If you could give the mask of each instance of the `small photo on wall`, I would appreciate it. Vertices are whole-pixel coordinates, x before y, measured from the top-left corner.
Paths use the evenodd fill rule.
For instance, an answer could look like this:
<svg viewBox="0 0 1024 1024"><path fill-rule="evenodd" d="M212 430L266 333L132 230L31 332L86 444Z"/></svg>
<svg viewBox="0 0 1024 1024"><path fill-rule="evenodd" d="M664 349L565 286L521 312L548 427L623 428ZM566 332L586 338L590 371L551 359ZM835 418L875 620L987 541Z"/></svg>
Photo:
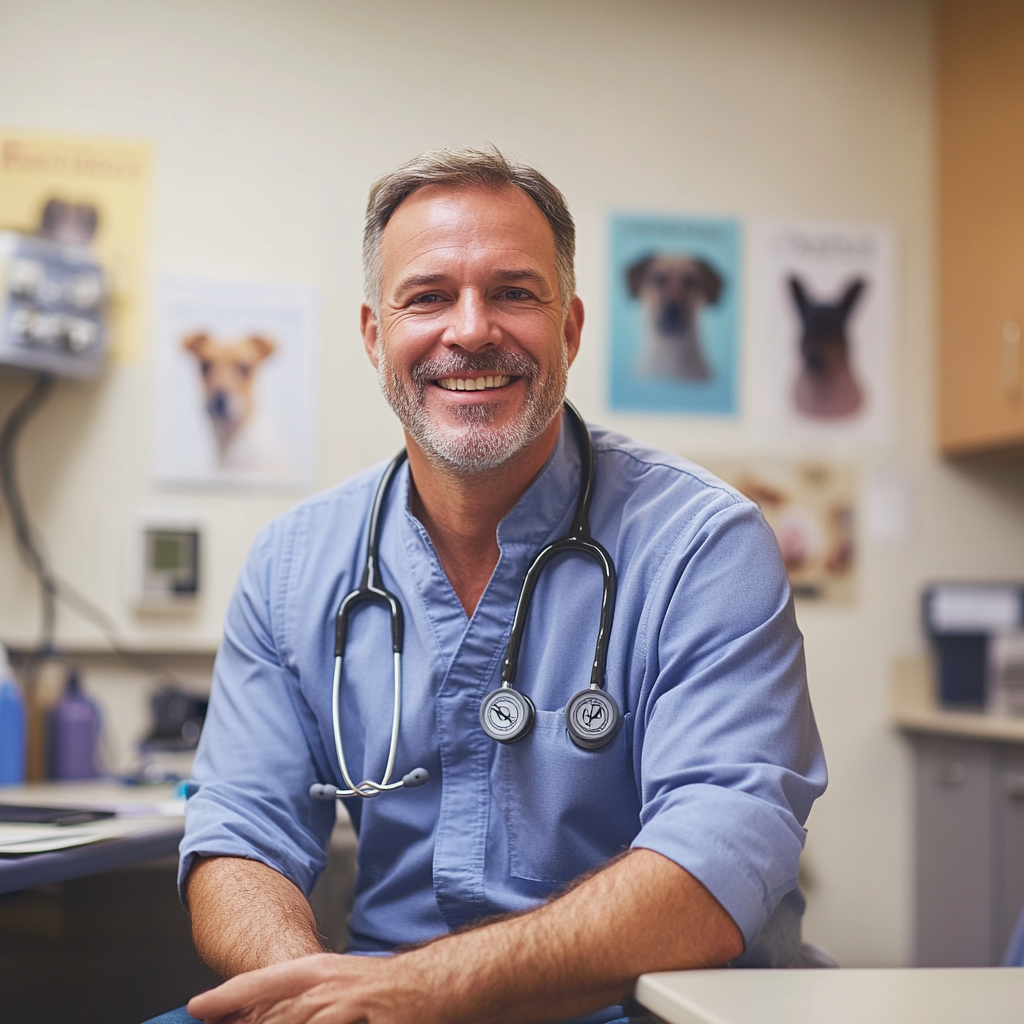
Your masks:
<svg viewBox="0 0 1024 1024"><path fill-rule="evenodd" d="M762 436L886 442L891 434L894 310L894 235L889 229L875 225L840 225L823 223L767 222L755 226L752 235L750 331L753 361L751 397L755 424Z"/></svg>
<svg viewBox="0 0 1024 1024"><path fill-rule="evenodd" d="M203 281L168 281L160 286L157 317L157 419L155 476L159 481L202 484L307 485L313 481L314 423L313 417L315 309L312 293L306 289Z"/></svg>
<svg viewBox="0 0 1024 1024"><path fill-rule="evenodd" d="M847 463L757 458L753 459L713 459L705 462L709 469L758 505L776 537L794 596L824 602L847 602L854 596L856 563L855 522L856 475L853 466Z"/></svg>
<svg viewBox="0 0 1024 1024"><path fill-rule="evenodd" d="M737 383L739 359L740 228L734 219L644 215L614 215L611 220L610 295L610 402L613 409L704 415L735 415L737 408Z"/></svg>

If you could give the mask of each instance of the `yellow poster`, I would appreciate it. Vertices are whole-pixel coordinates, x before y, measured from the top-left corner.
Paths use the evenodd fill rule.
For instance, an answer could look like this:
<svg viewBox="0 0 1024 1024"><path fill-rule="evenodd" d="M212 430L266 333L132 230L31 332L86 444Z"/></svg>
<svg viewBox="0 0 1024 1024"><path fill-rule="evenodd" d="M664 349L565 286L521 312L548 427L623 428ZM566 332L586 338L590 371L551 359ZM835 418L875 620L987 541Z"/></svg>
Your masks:
<svg viewBox="0 0 1024 1024"><path fill-rule="evenodd" d="M135 141L0 131L0 229L43 235L61 241L90 245L110 278L108 307L112 357L122 360L138 359L144 348L146 234L152 159L150 144Z"/></svg>

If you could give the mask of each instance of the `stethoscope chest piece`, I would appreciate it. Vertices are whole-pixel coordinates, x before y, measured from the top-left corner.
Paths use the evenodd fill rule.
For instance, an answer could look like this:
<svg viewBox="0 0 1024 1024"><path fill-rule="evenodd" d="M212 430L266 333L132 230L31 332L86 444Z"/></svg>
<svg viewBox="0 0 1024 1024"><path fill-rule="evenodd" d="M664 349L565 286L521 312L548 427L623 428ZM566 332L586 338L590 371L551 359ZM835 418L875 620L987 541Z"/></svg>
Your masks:
<svg viewBox="0 0 1024 1024"><path fill-rule="evenodd" d="M589 688L576 693L566 707L566 727L572 741L579 747L589 750L596 750L606 745L614 736L620 724L620 713L616 703L603 689Z"/></svg>
<svg viewBox="0 0 1024 1024"><path fill-rule="evenodd" d="M502 687L489 694L481 705L479 716L482 727L488 736L494 740L506 744L515 742L526 736L533 727L535 716L534 706L529 697L517 690L507 687Z"/></svg>

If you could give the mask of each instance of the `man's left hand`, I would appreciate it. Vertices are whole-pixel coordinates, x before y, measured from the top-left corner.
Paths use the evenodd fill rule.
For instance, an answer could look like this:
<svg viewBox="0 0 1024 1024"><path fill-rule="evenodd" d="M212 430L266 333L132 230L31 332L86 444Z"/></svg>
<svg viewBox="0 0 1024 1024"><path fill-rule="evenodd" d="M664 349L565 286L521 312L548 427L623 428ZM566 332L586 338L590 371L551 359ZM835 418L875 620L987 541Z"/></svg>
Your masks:
<svg viewBox="0 0 1024 1024"><path fill-rule="evenodd" d="M276 964L235 977L216 988L194 997L188 1004L189 1014L211 1024L303 1024L314 1020L318 1024L354 1024L371 1019L404 1024L428 1024L431 1008L412 970L404 957L384 958L342 955L325 953Z"/></svg>

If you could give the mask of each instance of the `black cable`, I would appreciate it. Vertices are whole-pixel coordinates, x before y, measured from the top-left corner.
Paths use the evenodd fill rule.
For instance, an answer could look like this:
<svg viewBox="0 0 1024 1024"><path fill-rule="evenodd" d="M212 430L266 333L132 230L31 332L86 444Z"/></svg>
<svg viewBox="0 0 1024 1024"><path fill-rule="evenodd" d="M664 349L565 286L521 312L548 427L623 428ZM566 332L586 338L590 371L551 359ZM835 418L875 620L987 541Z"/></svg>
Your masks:
<svg viewBox="0 0 1024 1024"><path fill-rule="evenodd" d="M8 415L0 432L0 489L12 520L18 551L23 560L39 581L42 600L42 629L41 648L44 655L53 654L56 629L58 582L39 546L27 514L17 479L15 454L17 442L22 431L35 412L39 409L52 389L54 377L45 373L37 376L33 386Z"/></svg>
<svg viewBox="0 0 1024 1024"><path fill-rule="evenodd" d="M25 426L47 398L54 384L54 376L45 373L38 375L32 387L6 418L0 431L0 494L9 511L20 556L39 581L42 599L42 633L39 656L46 658L56 655L57 601L61 601L99 629L114 653L134 664L150 668L152 656L131 651L121 642L116 625L109 615L56 573L43 553L40 542L30 521L16 474L16 445ZM165 668L161 671L172 681L176 681L175 674Z"/></svg>

